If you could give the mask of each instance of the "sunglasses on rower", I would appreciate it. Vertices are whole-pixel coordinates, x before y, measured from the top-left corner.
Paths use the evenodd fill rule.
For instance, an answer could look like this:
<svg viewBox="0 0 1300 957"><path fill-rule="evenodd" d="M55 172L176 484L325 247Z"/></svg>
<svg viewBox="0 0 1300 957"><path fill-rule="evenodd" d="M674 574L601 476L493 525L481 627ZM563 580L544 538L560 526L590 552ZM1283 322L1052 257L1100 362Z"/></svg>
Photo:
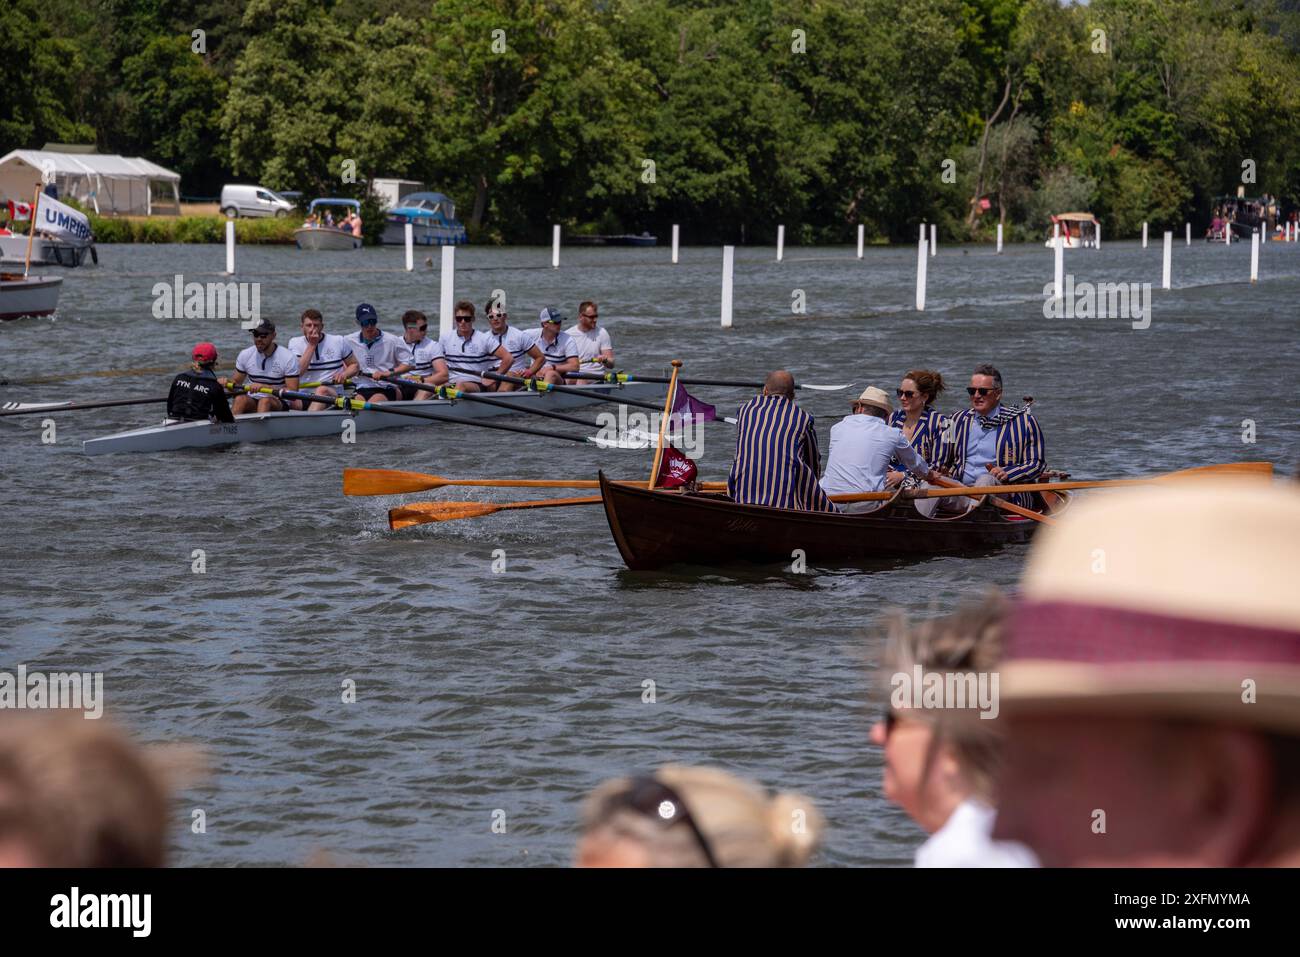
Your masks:
<svg viewBox="0 0 1300 957"><path fill-rule="evenodd" d="M968 395L973 396L977 394L981 396L987 396L993 393L1000 391L998 388L990 388L968 387L967 388Z"/></svg>
<svg viewBox="0 0 1300 957"><path fill-rule="evenodd" d="M460 322L473 322L474 317L470 315L455 315L455 321Z"/></svg>
<svg viewBox="0 0 1300 957"><path fill-rule="evenodd" d="M414 329L420 331L427 331L428 327L428 324L420 325L411 324L406 326L407 329Z"/></svg>

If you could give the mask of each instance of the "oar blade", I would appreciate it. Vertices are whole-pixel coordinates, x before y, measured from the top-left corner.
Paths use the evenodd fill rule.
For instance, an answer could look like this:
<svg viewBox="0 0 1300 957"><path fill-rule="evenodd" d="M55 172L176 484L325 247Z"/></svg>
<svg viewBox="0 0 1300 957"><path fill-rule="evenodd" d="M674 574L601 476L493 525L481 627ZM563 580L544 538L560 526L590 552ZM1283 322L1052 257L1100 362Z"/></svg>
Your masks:
<svg viewBox="0 0 1300 957"><path fill-rule="evenodd" d="M1271 478L1273 474L1273 463L1262 461L1246 462L1217 464L1195 467L1174 472L1155 478L1162 481L1199 477L1246 477Z"/></svg>
<svg viewBox="0 0 1300 957"><path fill-rule="evenodd" d="M849 387L851 383L833 385L819 384L810 384L805 383L797 385L799 389L804 389L816 391L841 391Z"/></svg>
<svg viewBox="0 0 1300 957"><path fill-rule="evenodd" d="M343 473L343 493L348 496L370 496L402 494L429 490L439 488L445 484L441 477L415 472L397 470L344 468Z"/></svg>
<svg viewBox="0 0 1300 957"><path fill-rule="evenodd" d="M397 530L417 525L479 517L491 514L499 510L499 506L484 503L464 502L441 502L439 503L416 503L391 509L388 512L390 529Z"/></svg>

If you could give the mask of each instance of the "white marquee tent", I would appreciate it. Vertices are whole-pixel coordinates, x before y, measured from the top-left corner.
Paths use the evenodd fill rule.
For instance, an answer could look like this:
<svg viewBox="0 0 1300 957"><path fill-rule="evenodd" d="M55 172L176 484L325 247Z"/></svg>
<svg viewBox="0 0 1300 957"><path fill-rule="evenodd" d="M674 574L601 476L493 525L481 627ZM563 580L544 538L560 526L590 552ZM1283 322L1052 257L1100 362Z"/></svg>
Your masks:
<svg viewBox="0 0 1300 957"><path fill-rule="evenodd" d="M71 198L103 215L153 215L155 205L174 206L174 211L179 213L179 174L144 159L93 153L70 153L21 149L12 151L0 159L0 200L31 202L37 181L44 185L57 184L59 199Z"/></svg>

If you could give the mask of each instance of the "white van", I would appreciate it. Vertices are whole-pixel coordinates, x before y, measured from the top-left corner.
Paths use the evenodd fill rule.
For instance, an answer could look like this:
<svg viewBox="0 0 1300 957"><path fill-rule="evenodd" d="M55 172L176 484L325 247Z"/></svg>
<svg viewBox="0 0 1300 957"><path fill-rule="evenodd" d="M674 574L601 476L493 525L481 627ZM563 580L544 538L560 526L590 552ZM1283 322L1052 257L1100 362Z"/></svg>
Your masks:
<svg viewBox="0 0 1300 957"><path fill-rule="evenodd" d="M294 209L293 204L276 193L260 186L246 185L225 185L222 191L220 205L221 212L228 218L247 217L268 217L285 218Z"/></svg>

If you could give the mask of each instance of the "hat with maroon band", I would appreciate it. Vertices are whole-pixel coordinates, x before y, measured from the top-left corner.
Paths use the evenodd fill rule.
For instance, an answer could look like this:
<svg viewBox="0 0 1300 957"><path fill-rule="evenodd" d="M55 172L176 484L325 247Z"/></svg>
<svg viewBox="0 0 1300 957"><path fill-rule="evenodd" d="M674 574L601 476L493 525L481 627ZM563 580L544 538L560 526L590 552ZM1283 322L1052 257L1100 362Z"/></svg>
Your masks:
<svg viewBox="0 0 1300 957"><path fill-rule="evenodd" d="M1033 545L1022 580L1020 598L1012 614L1000 677L1000 696L1005 714L1122 715L1249 726L1300 737L1300 591L1294 579L1300 564L1300 484L1273 484L1266 475L1258 478L1189 478L1076 503L1053 528L1043 529Z"/></svg>
<svg viewBox="0 0 1300 957"><path fill-rule="evenodd" d="M216 348L211 342L201 342L195 346L192 352L192 359L197 362L204 364L215 362L218 357Z"/></svg>

